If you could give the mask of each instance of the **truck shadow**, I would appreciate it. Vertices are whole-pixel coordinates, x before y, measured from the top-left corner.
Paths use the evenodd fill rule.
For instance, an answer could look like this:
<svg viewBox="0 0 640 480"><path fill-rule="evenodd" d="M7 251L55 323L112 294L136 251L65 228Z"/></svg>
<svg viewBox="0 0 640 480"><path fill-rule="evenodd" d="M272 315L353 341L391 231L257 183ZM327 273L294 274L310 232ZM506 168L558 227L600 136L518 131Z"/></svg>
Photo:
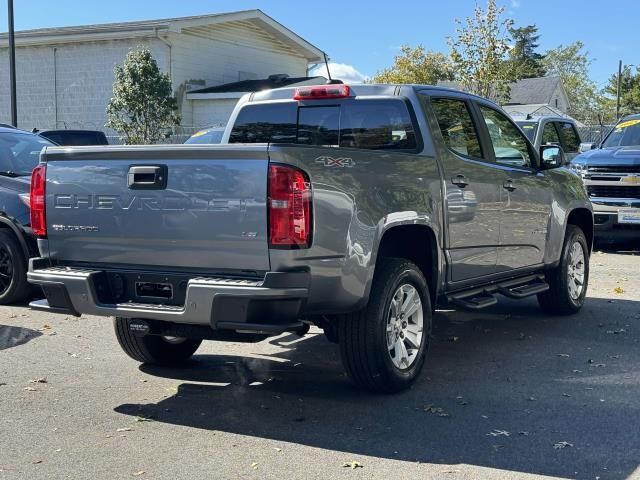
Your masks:
<svg viewBox="0 0 640 480"><path fill-rule="evenodd" d="M14 326L0 325L0 350L12 348L26 343L29 341L42 335L43 334L38 331L26 328Z"/></svg>
<svg viewBox="0 0 640 480"><path fill-rule="evenodd" d="M352 388L342 373L337 346L327 342L322 335L311 335L289 345L290 337L275 341L283 347L276 354L257 358L197 355L187 368L165 369L141 367L145 373L182 381L174 395L152 404L122 404L114 410L126 415L151 417L158 422L264 438L363 455L414 462L476 465L519 472L583 478L625 478L637 469L640 456L640 434L635 421L640 413L640 397L639 302L617 300L613 305L605 299L591 299L579 317L550 318L539 312L535 301L515 302L505 301L483 313L445 311L436 313L437 325L427 365L419 381L406 393L391 396L371 395Z"/></svg>

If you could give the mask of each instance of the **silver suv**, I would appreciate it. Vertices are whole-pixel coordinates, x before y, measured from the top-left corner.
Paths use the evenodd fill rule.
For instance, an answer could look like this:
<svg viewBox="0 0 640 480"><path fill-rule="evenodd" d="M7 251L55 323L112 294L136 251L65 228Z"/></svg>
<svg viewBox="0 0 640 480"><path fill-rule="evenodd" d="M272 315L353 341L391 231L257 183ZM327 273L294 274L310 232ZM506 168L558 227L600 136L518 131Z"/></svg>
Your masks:
<svg viewBox="0 0 640 480"><path fill-rule="evenodd" d="M567 164L578 155L581 142L581 139L575 123L572 119L564 117L554 116L541 116L525 119L527 120L515 119L517 123L537 149L543 145L558 145L562 147L564 152Z"/></svg>

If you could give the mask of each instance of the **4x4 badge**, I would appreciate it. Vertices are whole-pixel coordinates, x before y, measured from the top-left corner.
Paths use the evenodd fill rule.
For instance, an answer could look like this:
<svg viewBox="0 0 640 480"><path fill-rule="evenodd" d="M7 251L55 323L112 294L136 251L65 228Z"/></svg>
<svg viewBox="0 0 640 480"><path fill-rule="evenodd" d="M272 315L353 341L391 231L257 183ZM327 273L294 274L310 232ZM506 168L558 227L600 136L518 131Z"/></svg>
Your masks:
<svg viewBox="0 0 640 480"><path fill-rule="evenodd" d="M344 168L345 167L349 168L354 167L355 163L352 158L348 158L342 157L336 158L328 156L323 156L316 158L315 163L322 163L326 167L340 167Z"/></svg>

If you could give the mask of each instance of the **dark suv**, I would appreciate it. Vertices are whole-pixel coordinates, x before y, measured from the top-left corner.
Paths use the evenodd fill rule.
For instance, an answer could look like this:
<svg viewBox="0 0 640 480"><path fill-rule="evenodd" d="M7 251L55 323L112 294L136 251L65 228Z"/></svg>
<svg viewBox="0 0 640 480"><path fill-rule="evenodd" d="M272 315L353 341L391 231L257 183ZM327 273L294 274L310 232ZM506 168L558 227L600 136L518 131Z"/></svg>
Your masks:
<svg viewBox="0 0 640 480"><path fill-rule="evenodd" d="M80 146L103 145L108 145L109 143L105 134L101 131L85 130L44 130L36 133L43 137L44 137L61 146Z"/></svg>
<svg viewBox="0 0 640 480"><path fill-rule="evenodd" d="M0 127L0 305L26 300L32 290L26 279L27 259L37 254L37 247L29 225L29 197L31 172L38 163L41 147L54 145L54 143L38 135L13 128Z"/></svg>

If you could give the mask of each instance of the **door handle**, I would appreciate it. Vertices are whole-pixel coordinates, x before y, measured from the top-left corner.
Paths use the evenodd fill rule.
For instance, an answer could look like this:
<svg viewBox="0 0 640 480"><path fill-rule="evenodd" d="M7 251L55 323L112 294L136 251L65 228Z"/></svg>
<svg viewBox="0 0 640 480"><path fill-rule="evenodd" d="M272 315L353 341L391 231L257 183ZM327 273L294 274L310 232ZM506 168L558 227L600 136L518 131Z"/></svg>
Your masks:
<svg viewBox="0 0 640 480"><path fill-rule="evenodd" d="M461 188L467 187L468 183L468 182L465 176L461 174L457 175L451 179L452 184L453 184Z"/></svg>
<svg viewBox="0 0 640 480"><path fill-rule="evenodd" d="M509 179L503 184L503 188L509 191L509 192L513 192L516 188L511 179Z"/></svg>
<svg viewBox="0 0 640 480"><path fill-rule="evenodd" d="M130 167L127 175L128 185L129 189L165 189L167 185L167 174L168 170L166 165L139 165Z"/></svg>

